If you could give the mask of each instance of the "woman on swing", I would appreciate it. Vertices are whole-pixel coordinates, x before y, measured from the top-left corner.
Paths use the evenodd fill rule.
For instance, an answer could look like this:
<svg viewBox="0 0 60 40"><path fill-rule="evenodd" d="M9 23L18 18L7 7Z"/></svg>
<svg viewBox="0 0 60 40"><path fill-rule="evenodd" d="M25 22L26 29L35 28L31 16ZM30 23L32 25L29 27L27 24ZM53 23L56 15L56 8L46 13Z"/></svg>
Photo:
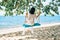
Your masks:
<svg viewBox="0 0 60 40"><path fill-rule="evenodd" d="M35 26L36 25L41 25L38 23L34 23L34 20L38 18L40 14L40 12L39 10L37 16L35 13L35 9L36 8L32 7L29 12L30 13L27 12L25 16L25 22L24 26L27 27Z"/></svg>

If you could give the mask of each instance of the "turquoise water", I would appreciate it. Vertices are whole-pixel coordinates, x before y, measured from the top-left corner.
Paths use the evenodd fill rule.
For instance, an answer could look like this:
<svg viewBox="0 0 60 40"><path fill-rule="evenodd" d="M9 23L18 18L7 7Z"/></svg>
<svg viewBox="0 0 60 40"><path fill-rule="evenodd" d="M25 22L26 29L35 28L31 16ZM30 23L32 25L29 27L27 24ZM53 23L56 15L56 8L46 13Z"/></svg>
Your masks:
<svg viewBox="0 0 60 40"><path fill-rule="evenodd" d="M23 25L24 23L25 17L23 16L0 16L0 28L8 28L10 26L11 27L15 25ZM40 16L40 24L45 23L58 22L60 22L60 16Z"/></svg>

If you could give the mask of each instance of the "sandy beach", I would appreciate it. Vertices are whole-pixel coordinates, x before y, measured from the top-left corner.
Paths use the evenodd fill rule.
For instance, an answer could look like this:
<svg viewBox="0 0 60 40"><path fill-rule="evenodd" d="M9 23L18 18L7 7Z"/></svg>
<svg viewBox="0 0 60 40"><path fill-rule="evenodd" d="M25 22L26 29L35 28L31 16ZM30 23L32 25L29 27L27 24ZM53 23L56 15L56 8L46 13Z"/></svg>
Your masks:
<svg viewBox="0 0 60 40"><path fill-rule="evenodd" d="M59 29L60 30L60 23L41 24L41 26L34 26L34 27L25 28L19 25L17 25L16 27L13 28L5 28L5 29L0 29L0 37L3 40L5 38L5 40L6 40L6 38L5 37L7 37L7 40L10 37L13 38L14 40L17 39L18 40L20 38L20 39L24 39L24 38L26 39L26 37L30 37L31 38L31 40L33 40L34 39L35 40L36 39L36 40L41 40L39 39L38 35L40 35L40 38L43 35L44 36L44 33L47 35L45 37L48 35L49 36L50 35L51 36L51 35L55 35L54 33L56 31L58 32L58 34L55 34L58 35L58 34L60 35L59 33L60 33ZM53 40L55 37L51 37L52 39L51 40ZM34 37L34 35L37 36L38 38ZM31 29L27 31L27 29ZM57 37L60 38L60 36ZM47 32L48 34L46 34ZM37 34L34 33L37 33ZM34 31L32 32L32 31ZM23 34L24 33L24 35ZM57 28L58 28L58 29ZM39 33L40 32L40 33ZM50 34L49 34L50 33ZM38 35L37 34L38 34ZM4 37L4 38L3 37ZM47 37L48 38L48 37ZM50 38L50 37L49 37ZM18 39L17 39L18 38ZM35 39L34 38L35 38ZM10 40L11 40L11 39ZM60 39L59 40L60 40Z"/></svg>

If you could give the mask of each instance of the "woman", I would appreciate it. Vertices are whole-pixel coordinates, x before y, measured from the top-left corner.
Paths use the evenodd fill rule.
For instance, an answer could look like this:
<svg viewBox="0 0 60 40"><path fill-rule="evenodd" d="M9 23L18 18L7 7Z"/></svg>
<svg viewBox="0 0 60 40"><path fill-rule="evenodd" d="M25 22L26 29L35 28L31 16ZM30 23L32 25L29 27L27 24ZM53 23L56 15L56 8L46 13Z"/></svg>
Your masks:
<svg viewBox="0 0 60 40"><path fill-rule="evenodd" d="M27 11L25 18L25 22L24 26L27 27L35 26L37 23L34 23L34 20L40 15L40 11L39 11L37 16L35 13L35 9L36 8L32 7L29 12L29 14ZM38 25L40 25L39 23Z"/></svg>

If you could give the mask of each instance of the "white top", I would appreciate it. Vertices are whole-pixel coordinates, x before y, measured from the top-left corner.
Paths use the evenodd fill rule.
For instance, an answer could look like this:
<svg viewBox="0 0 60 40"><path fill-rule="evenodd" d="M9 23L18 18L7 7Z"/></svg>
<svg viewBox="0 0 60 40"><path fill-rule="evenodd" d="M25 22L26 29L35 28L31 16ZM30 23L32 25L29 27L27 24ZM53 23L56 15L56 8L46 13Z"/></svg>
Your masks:
<svg viewBox="0 0 60 40"><path fill-rule="evenodd" d="M28 13L28 17L25 18L25 22L26 20L25 24L32 25L34 24L34 17L35 19L34 14L32 14Z"/></svg>

